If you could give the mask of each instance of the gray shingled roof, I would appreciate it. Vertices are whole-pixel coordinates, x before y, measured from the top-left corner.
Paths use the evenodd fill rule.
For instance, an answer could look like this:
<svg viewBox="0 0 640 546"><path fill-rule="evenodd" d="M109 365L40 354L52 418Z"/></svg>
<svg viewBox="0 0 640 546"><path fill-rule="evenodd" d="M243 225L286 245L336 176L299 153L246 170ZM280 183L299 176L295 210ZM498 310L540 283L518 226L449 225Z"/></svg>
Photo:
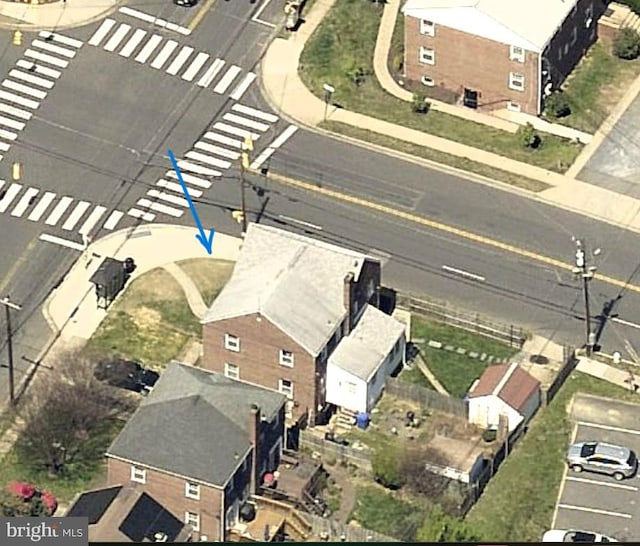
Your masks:
<svg viewBox="0 0 640 546"><path fill-rule="evenodd" d="M329 358L329 362L365 381L369 380L392 349L395 344L404 332L405 326L400 322L371 305L367 305L353 331L347 336L342 339Z"/></svg>
<svg viewBox="0 0 640 546"><path fill-rule="evenodd" d="M286 397L274 391L233 380L219 374L174 362L169 365L148 397L143 400L140 406L108 449L107 454L220 486L225 484L240 461L251 447L248 434L250 405L254 403L258 405L266 419L271 420L284 403Z"/></svg>
<svg viewBox="0 0 640 546"><path fill-rule="evenodd" d="M344 277L351 271L358 280L363 264L369 257L361 253L275 228L258 224L250 224L243 243L241 253L231 278L211 306L203 319L203 323L259 313L278 327L313 355L319 354L326 342L346 315L343 300Z"/></svg>

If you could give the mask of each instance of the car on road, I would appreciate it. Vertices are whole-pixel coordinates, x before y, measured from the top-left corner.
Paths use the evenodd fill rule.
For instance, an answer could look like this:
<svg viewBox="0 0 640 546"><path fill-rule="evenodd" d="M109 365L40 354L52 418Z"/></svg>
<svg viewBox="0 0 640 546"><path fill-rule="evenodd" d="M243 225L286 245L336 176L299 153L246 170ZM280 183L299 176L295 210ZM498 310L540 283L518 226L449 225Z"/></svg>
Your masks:
<svg viewBox="0 0 640 546"><path fill-rule="evenodd" d="M151 391L159 378L159 374L155 371L144 368L137 362L117 358L99 361L94 370L94 377L98 380L114 387L120 388L139 393L145 396Z"/></svg>
<svg viewBox="0 0 640 546"><path fill-rule="evenodd" d="M620 542L613 538L597 533L587 531L573 530L550 530L545 532L542 538L542 542L554 542L558 543L562 542L577 543Z"/></svg>
<svg viewBox="0 0 640 546"><path fill-rule="evenodd" d="M573 444L569 448L566 459L567 464L571 470L575 472L588 471L612 476L618 481L632 477L636 474L638 463L636 454L628 448L605 443L592 441Z"/></svg>
<svg viewBox="0 0 640 546"><path fill-rule="evenodd" d="M198 2L198 0L173 0L173 4L184 7L191 7L195 6Z"/></svg>
<svg viewBox="0 0 640 546"><path fill-rule="evenodd" d="M296 0L292 0L285 3L284 10L286 17L285 22L285 26L286 30L293 31L297 28L300 20L302 7L302 3Z"/></svg>

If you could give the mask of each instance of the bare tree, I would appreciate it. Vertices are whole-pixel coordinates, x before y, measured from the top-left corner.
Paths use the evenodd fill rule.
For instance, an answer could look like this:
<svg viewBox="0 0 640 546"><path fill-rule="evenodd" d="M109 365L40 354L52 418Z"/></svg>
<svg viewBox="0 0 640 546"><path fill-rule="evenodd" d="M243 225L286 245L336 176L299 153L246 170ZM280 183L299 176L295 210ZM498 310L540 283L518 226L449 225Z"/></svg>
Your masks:
<svg viewBox="0 0 640 546"><path fill-rule="evenodd" d="M404 477L404 481L412 491L420 495L424 495L432 499L438 498L444 491L447 487L450 480L447 477L439 475L427 469L427 464L443 467L447 466L446 458L440 451L428 446L407 446L402 458L401 465L401 473Z"/></svg>

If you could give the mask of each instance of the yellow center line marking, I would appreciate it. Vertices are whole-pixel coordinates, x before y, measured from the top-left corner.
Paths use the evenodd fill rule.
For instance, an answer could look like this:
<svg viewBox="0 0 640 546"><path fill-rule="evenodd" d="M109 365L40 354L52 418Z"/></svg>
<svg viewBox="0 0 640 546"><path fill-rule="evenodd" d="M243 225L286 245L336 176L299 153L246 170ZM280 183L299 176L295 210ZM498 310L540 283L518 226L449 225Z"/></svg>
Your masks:
<svg viewBox="0 0 640 546"><path fill-rule="evenodd" d="M216 1L217 0L207 0L202 6L194 18L187 26L189 30L193 31L197 26L204 18L207 13L211 8Z"/></svg>
<svg viewBox="0 0 640 546"><path fill-rule="evenodd" d="M14 263L0 284L0 294L3 293L6 288L18 271L18 270L25 262L27 258L32 252L35 248L38 241L38 236L35 236L29 243L23 252L19 257Z"/></svg>
<svg viewBox="0 0 640 546"><path fill-rule="evenodd" d="M282 184L317 193L341 201L398 218L456 236L468 240L483 244L490 247L567 271L573 271L574 265L528 250L469 231L436 221L411 213L392 208L392 207L330 189L321 187L286 176L270 172L268 178ZM596 273L594 278L610 285L640 293L640 286L634 285L609 276Z"/></svg>

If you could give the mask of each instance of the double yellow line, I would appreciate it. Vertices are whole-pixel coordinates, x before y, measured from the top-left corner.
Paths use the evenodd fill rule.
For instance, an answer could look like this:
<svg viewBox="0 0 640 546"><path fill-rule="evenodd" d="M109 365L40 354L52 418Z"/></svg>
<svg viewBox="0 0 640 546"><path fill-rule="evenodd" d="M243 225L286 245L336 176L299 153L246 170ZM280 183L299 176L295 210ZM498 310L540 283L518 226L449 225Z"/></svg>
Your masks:
<svg viewBox="0 0 640 546"><path fill-rule="evenodd" d="M217 0L207 0L202 6L194 18L187 26L188 29L192 31L195 29L204 18L216 1Z"/></svg>

